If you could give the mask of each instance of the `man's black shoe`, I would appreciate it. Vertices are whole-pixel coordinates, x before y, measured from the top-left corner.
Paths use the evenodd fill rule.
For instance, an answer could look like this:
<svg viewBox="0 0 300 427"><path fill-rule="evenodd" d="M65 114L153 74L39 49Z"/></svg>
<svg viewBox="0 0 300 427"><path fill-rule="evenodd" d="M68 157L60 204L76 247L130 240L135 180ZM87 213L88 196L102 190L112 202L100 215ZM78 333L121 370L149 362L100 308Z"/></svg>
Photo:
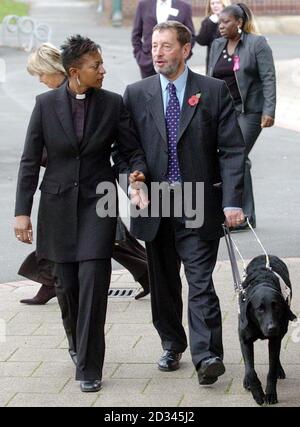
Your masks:
<svg viewBox="0 0 300 427"><path fill-rule="evenodd" d="M80 381L80 387L82 392L97 392L101 389L102 383L101 385L101 380L91 380L89 381Z"/></svg>
<svg viewBox="0 0 300 427"><path fill-rule="evenodd" d="M217 381L218 377L225 373L225 367L222 361L219 357L210 357L212 358L207 358L201 361L201 362L197 370L199 383L201 385L209 385L214 383Z"/></svg>
<svg viewBox="0 0 300 427"><path fill-rule="evenodd" d="M167 350L166 349L158 362L158 369L162 371L174 371L178 369L179 369L179 362L182 356L182 353L177 353L173 351Z"/></svg>
<svg viewBox="0 0 300 427"><path fill-rule="evenodd" d="M77 353L73 350L69 350L69 353L72 360L75 366L77 365Z"/></svg>

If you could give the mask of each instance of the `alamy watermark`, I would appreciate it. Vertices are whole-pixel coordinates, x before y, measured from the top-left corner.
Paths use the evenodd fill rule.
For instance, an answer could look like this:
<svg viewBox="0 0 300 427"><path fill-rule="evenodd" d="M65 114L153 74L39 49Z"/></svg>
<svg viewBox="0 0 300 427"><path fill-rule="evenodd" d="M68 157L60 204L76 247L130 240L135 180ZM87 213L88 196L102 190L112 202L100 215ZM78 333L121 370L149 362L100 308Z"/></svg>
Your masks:
<svg viewBox="0 0 300 427"><path fill-rule="evenodd" d="M150 188L144 183L139 183L139 191L143 193L143 198L151 202L142 209L132 203L128 209L127 214L134 218L141 217L145 218L149 217L153 218L162 217L167 218L172 217L179 218L183 218L185 221L186 228L198 228L202 226L204 221L204 182L191 182L177 183L173 185L166 182L152 182ZM96 209L98 217L116 217L118 212L117 200L118 200L116 187L114 183L105 181L100 183L97 187L96 194L103 196L99 199ZM128 178L126 174L119 174L119 184L123 189L127 187Z"/></svg>

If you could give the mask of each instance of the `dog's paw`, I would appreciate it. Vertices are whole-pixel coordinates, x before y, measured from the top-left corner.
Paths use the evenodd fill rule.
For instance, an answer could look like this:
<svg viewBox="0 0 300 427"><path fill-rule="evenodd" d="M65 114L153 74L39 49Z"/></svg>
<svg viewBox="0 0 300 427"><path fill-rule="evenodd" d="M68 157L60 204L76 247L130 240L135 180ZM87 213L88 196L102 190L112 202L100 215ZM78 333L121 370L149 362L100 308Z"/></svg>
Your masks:
<svg viewBox="0 0 300 427"><path fill-rule="evenodd" d="M285 371L284 370L282 366L279 366L277 370L277 378L280 379L285 379L286 377Z"/></svg>
<svg viewBox="0 0 300 427"><path fill-rule="evenodd" d="M248 376L245 376L243 382L243 386L245 390L250 391L251 387L250 386L250 382L248 378L246 377Z"/></svg>
<svg viewBox="0 0 300 427"><path fill-rule="evenodd" d="M269 405L273 405L278 403L277 393L275 392L273 393L267 393L265 396L265 403Z"/></svg>
<svg viewBox="0 0 300 427"><path fill-rule="evenodd" d="M263 405L265 401L265 395L261 385L261 383L255 371L249 373L247 373L244 378L243 385L246 390L250 391L254 399L258 405Z"/></svg>
<svg viewBox="0 0 300 427"><path fill-rule="evenodd" d="M265 395L261 387L256 387L253 389L251 389L251 392L253 397L257 404L261 406L262 405L265 403Z"/></svg>

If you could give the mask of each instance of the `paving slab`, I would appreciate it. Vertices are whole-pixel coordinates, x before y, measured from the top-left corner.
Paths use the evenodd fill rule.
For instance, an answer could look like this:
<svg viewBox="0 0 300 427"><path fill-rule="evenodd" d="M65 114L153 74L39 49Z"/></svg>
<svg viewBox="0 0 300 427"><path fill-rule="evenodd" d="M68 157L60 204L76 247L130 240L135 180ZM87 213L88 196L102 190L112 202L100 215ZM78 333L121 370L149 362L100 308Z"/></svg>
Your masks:
<svg viewBox="0 0 300 427"><path fill-rule="evenodd" d="M9 402L8 407L75 407L91 407L96 401L97 397L92 394L79 395L78 393L65 395L48 393L49 394L35 393L17 393Z"/></svg>
<svg viewBox="0 0 300 427"><path fill-rule="evenodd" d="M0 378L3 377L30 377L40 365L40 362L0 362Z"/></svg>

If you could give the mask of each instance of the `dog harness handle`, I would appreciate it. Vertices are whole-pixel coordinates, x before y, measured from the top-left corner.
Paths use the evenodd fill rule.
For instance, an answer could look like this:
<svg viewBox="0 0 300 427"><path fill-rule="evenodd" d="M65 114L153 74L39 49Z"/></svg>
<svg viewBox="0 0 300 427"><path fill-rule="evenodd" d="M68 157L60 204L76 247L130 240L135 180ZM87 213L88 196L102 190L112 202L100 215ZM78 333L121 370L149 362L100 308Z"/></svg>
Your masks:
<svg viewBox="0 0 300 427"><path fill-rule="evenodd" d="M266 268L271 269L269 258L268 254L263 245L261 241L258 237L251 224L248 217L246 219L248 225L255 237L258 243L261 247L266 257Z"/></svg>

